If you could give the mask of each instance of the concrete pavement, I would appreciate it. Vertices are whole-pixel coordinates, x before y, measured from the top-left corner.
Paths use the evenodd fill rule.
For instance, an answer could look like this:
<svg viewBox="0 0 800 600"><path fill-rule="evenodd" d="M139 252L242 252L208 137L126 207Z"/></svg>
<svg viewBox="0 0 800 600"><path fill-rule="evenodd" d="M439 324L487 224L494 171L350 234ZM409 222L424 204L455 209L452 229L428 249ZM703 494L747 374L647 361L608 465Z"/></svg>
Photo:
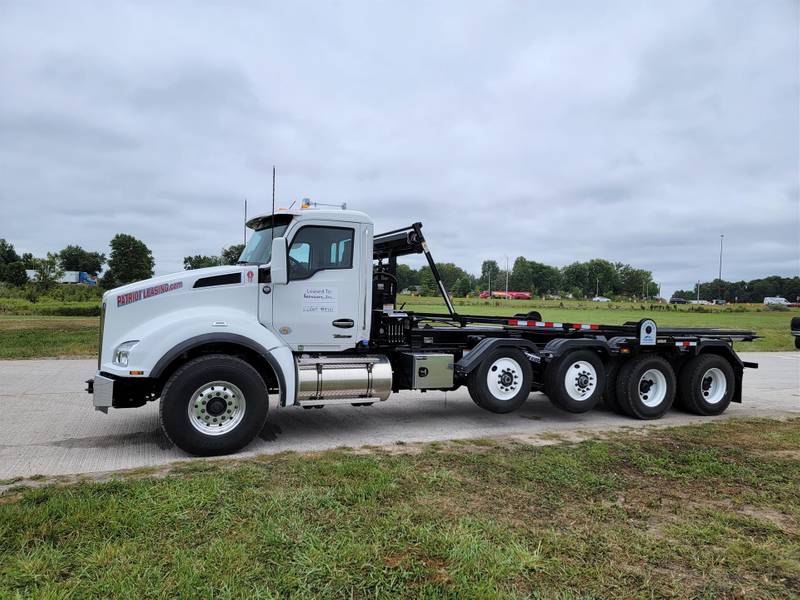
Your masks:
<svg viewBox="0 0 800 600"><path fill-rule="evenodd" d="M0 429L0 480L35 475L65 475L160 465L191 457L170 444L160 431L157 402L137 409L111 410L107 415L94 411L84 381L94 375L96 360L47 360L0 361L0 412L3 417ZM528 402L514 414L496 415L477 408L464 389L448 393L403 392L370 407L328 406L323 409L279 408L271 405L269 421L260 438L249 445L239 456L288 451L314 451L342 446L385 445L400 441L411 442L503 436L532 437L551 432L566 434L578 431L604 431L627 427L668 426L704 421L708 419L674 411L658 422L632 420L600 409L579 416L555 409L542 394L532 394ZM800 352L741 353L742 359L760 363L759 370L745 370L744 403L732 405L723 417L800 417Z"/></svg>

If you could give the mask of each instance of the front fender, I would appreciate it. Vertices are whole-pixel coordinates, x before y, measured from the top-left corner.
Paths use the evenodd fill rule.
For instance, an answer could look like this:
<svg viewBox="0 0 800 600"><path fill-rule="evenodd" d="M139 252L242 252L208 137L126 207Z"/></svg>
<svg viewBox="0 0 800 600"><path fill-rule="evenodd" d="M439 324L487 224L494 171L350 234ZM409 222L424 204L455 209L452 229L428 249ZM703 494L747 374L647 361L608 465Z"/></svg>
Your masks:
<svg viewBox="0 0 800 600"><path fill-rule="evenodd" d="M220 319L220 309L204 310L195 308L182 313L178 311L153 319L134 328L127 334L128 339L139 340L130 353L127 367L120 367L107 360L101 365L101 370L113 375L131 377L130 371L141 372L137 377L158 377L174 358L194 347L213 342L229 342L247 347L263 356L272 366L279 378L283 403L293 404L296 390L294 359L290 349L269 329L259 322L251 313L244 311L226 311L224 320Z"/></svg>

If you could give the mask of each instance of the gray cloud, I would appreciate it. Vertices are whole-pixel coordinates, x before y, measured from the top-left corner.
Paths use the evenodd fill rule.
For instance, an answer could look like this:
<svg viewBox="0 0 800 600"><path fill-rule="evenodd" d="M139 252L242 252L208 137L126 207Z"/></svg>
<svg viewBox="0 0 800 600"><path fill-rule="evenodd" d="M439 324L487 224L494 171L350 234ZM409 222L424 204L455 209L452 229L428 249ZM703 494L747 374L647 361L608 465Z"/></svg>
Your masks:
<svg viewBox="0 0 800 600"><path fill-rule="evenodd" d="M271 165L278 164L278 205L306 196L367 211L381 230L422 220L436 257L477 271L482 259L523 256L557 265L600 256L651 269L666 292L716 275L719 233L726 234L725 277L735 279L799 272L800 255L798 3L789 0L767 3L738 0L730 2L532 4L518 3L348 3L339 5L239 3L234 6L188 3L112 4L99 11L94 3L1 4L0 15L0 232L21 250L42 254L75 242L102 251L115 232L133 233L152 246L160 273L181 269L183 255L214 252L241 239L241 203L247 196L252 210L268 211Z"/></svg>

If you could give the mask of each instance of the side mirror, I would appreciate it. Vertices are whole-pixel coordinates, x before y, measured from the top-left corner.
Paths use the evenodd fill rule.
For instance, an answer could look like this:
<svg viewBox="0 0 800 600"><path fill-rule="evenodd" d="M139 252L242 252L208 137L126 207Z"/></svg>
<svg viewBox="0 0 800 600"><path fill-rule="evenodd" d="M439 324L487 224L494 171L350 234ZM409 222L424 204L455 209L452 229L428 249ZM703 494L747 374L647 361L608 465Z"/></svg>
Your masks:
<svg viewBox="0 0 800 600"><path fill-rule="evenodd" d="M271 280L273 284L288 284L288 267L287 260L288 254L287 249L286 238L282 237L277 237L272 240L271 255Z"/></svg>

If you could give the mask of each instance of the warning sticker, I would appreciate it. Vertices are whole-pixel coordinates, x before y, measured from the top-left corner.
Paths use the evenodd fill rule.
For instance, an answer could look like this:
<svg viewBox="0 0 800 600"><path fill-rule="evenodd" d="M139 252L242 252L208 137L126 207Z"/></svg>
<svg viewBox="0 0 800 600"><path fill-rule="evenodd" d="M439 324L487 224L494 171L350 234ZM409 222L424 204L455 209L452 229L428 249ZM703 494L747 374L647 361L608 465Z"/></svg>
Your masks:
<svg viewBox="0 0 800 600"><path fill-rule="evenodd" d="M337 293L335 288L323 287L308 287L303 291L302 308L302 313L336 313L337 309Z"/></svg>

